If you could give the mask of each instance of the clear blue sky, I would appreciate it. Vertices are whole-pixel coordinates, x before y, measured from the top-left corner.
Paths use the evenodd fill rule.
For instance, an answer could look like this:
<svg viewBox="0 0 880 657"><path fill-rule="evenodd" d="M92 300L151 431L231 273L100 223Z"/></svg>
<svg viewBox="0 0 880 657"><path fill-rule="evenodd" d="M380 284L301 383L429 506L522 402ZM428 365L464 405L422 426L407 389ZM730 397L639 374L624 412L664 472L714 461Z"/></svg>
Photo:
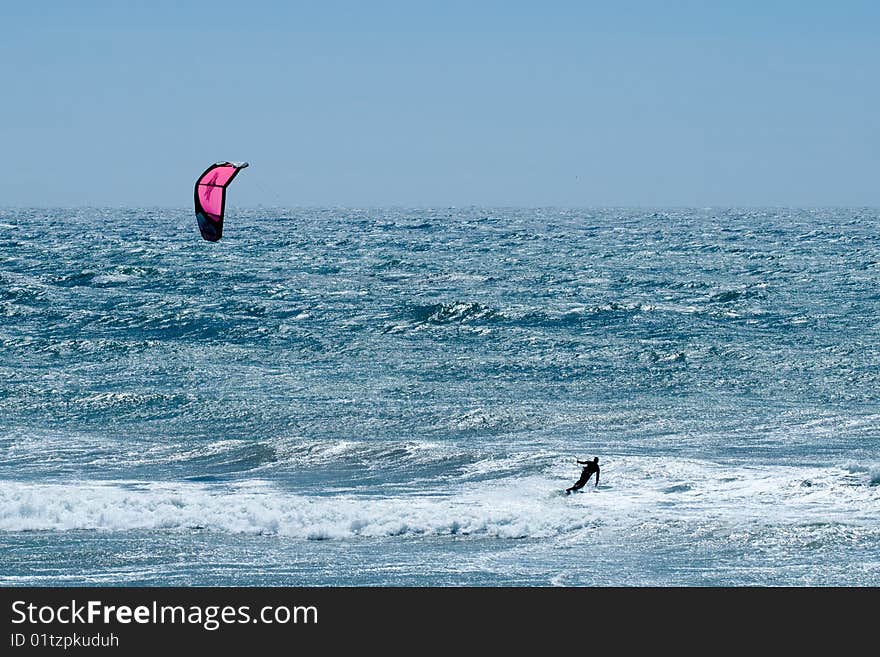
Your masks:
<svg viewBox="0 0 880 657"><path fill-rule="evenodd" d="M443 1L199 2L154 0L147 2L0 0L0 205L116 205L189 207L195 177L213 160L250 160L229 196L231 206L284 205L408 206L492 205L643 206L880 205L880 2L734 1L480 2Z"/></svg>

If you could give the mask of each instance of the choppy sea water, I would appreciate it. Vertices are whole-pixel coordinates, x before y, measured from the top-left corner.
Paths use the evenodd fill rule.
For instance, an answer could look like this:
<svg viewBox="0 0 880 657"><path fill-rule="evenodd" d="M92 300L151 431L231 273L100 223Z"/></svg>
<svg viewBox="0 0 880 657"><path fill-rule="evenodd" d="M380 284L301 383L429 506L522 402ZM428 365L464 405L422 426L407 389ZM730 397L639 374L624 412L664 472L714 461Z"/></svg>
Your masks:
<svg viewBox="0 0 880 657"><path fill-rule="evenodd" d="M0 209L0 584L241 585L880 585L880 213L876 210L596 210L470 209L231 209L221 243L202 242L190 211L149 209ZM569 497L559 494L580 475L576 460L600 456L601 482Z"/></svg>

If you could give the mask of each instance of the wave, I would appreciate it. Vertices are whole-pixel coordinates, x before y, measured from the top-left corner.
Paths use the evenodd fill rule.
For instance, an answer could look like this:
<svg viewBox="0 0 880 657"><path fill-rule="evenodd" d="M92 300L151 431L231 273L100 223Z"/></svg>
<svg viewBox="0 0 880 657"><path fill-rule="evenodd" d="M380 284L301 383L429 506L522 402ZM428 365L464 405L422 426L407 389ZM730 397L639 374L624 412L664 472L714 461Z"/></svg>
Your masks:
<svg viewBox="0 0 880 657"><path fill-rule="evenodd" d="M494 452L490 445L482 445L476 449L464 449L452 444L411 440L376 441L345 439L306 439L299 437L282 437L259 440L226 439L203 442L168 440L154 442L131 438L111 438L89 434L60 433L10 434L0 435L0 472L51 472L56 476L63 474L86 476L93 471L110 478L143 477L145 472L156 473L157 478L181 477L190 480L220 475L235 477L305 475L312 480L334 481L342 477L349 481L374 480L401 480L467 477L476 478L476 473L466 474L473 463L493 461L497 472L509 470L508 457Z"/></svg>
<svg viewBox="0 0 880 657"><path fill-rule="evenodd" d="M505 314L477 303L456 302L449 304L439 304L417 305L411 310L416 323L445 324L476 322L492 322L506 319Z"/></svg>
<svg viewBox="0 0 880 657"><path fill-rule="evenodd" d="M305 440L297 438L279 438L265 443L274 453L272 467L320 468L339 463L344 463L361 470L411 469L415 466L424 466L448 463L467 456L454 447L423 441L382 441L376 442L356 440Z"/></svg>
<svg viewBox="0 0 880 657"><path fill-rule="evenodd" d="M757 290L744 289L740 290L725 290L711 295L708 300L708 303L724 304L752 298L761 298L765 295Z"/></svg>
<svg viewBox="0 0 880 657"><path fill-rule="evenodd" d="M711 531L716 537L751 531L757 537L766 528L785 528L788 533L810 526L844 527L852 536L879 531L880 498L874 465L820 468L773 466L754 468L683 459L618 458L604 462L602 485L568 497L560 492L575 479L571 463L551 462L534 454L506 459L507 470L499 471L497 462L475 461L461 477L399 487L378 485L359 495L351 488L321 488L321 494L289 492L261 478L238 483L115 481L84 480L62 483L0 482L0 532L97 530L206 531L276 535L307 539L341 539L404 536L468 536L498 538L568 538L581 541L580 532L656 533L666 527L692 526L693 532Z"/></svg>
<svg viewBox="0 0 880 657"><path fill-rule="evenodd" d="M880 485L880 463L863 464L850 462L846 464L846 468L850 473L859 475L866 476L869 484L872 485Z"/></svg>
<svg viewBox="0 0 880 657"><path fill-rule="evenodd" d="M579 306L567 310L551 311L522 308L496 309L477 302L456 301L451 303L417 304L408 309L408 318L401 323L386 327L384 333L394 333L431 326L469 326L482 327L501 326L517 328L540 328L561 329L576 328L591 324L605 325L640 313L658 310L656 306L648 304L611 302L593 306ZM667 311L675 309L663 308Z"/></svg>
<svg viewBox="0 0 880 657"><path fill-rule="evenodd" d="M515 500L505 495L474 491L452 496L411 495L375 499L343 495L323 497L287 494L260 481L235 488L218 488L196 483L82 482L71 484L28 484L8 482L0 484L0 532L86 530L113 531L146 530L204 530L233 533L269 534L307 539L341 539L357 537L472 535L500 538L548 537L583 528L592 523L576 508L549 504L546 495L535 497L520 494Z"/></svg>

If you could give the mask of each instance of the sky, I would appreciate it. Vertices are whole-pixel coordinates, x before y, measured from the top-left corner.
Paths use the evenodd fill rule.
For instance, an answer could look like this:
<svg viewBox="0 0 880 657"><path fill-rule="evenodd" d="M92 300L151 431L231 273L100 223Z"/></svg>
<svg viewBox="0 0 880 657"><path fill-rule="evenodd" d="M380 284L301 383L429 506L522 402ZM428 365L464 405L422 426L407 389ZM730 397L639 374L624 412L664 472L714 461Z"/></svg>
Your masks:
<svg viewBox="0 0 880 657"><path fill-rule="evenodd" d="M439 207L462 206L674 207L737 206L880 206L880 2L618 0L601 2L458 0L275 2L256 0L189 2L0 0L0 206L71 206L190 207L195 179L214 160L250 161L228 194L228 206Z"/></svg>

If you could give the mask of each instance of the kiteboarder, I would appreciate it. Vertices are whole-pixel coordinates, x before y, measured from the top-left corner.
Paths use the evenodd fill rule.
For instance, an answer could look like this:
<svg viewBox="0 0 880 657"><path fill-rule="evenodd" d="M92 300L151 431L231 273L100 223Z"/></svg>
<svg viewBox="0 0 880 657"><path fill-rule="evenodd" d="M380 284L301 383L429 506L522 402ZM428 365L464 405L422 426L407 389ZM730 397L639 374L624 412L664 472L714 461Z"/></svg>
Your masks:
<svg viewBox="0 0 880 657"><path fill-rule="evenodd" d="M595 487L598 487L600 470L598 463L600 458L595 457L590 461L584 461L576 460L577 463L585 466L578 481L571 487L565 490L566 494L570 494L572 491L576 491L584 487L594 472L596 475Z"/></svg>

